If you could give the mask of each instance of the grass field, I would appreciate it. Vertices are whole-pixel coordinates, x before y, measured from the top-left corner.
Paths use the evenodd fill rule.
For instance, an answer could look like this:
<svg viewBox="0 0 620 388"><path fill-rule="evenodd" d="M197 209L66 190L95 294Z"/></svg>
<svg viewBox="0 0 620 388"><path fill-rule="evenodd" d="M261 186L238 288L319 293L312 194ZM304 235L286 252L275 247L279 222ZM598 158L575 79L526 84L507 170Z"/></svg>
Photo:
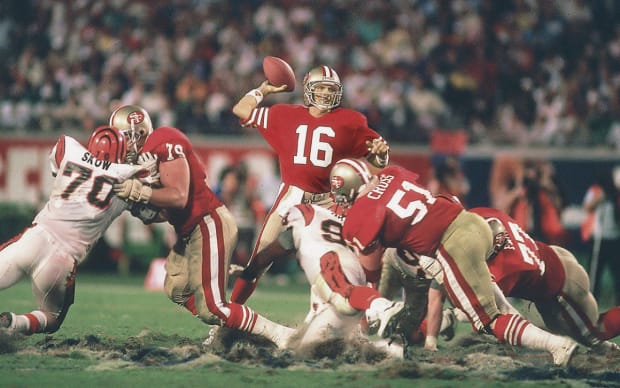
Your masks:
<svg viewBox="0 0 620 388"><path fill-rule="evenodd" d="M141 277L121 278L109 275L78 274L75 303L71 308L62 328L53 335L37 335L15 339L3 337L0 349L0 387L7 387L228 387L395 387L417 385L425 387L453 386L465 383L470 387L481 386L584 386L570 383L571 373L553 371L540 378L524 376L513 379L484 373L468 374L466 370L453 369L449 372L441 372L442 357L446 361L450 356L446 354L432 360L436 365L432 373L420 374L417 364L409 364L404 368L391 361L372 365L330 360L287 361L292 355L271 349L273 359L263 350L239 350L251 353L237 362L216 355L204 350L201 344L208 334L209 328L184 310L168 301L163 293L144 291ZM293 325L303 320L308 308L308 288L304 283L282 286L262 284L248 304L273 320ZM0 311L30 312L34 306L29 283L23 282L0 293ZM617 380L620 376L616 365L607 374L595 381ZM478 351L489 348L487 344L478 344ZM500 362L486 367L502 368ZM460 325L461 330L467 330L466 325Z"/></svg>

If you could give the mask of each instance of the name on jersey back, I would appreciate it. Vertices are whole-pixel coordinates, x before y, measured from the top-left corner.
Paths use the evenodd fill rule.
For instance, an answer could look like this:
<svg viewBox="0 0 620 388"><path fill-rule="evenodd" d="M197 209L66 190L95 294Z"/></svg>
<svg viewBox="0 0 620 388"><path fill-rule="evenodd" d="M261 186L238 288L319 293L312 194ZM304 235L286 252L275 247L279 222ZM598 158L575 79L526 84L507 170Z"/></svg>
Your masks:
<svg viewBox="0 0 620 388"><path fill-rule="evenodd" d="M94 166L94 167L101 168L104 170L108 170L112 163L111 161L98 159L93 155L89 152L85 152L82 157L81 159L82 161Z"/></svg>
<svg viewBox="0 0 620 388"><path fill-rule="evenodd" d="M379 178L379 182L378 182L376 187L371 190L367 195L369 198L375 200L380 199L383 194L386 190L389 185L394 178L394 176L390 175L380 175Z"/></svg>

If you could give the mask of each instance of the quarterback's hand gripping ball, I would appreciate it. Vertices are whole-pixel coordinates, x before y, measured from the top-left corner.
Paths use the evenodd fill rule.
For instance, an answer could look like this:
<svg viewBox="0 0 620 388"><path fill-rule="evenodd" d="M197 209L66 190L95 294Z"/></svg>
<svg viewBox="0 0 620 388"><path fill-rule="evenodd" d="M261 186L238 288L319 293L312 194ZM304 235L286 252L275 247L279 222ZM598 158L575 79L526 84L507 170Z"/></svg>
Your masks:
<svg viewBox="0 0 620 388"><path fill-rule="evenodd" d="M263 71L270 84L274 86L281 86L286 85L285 91L290 92L295 89L296 79L294 72L289 64L281 58L272 56L268 56L263 59Z"/></svg>

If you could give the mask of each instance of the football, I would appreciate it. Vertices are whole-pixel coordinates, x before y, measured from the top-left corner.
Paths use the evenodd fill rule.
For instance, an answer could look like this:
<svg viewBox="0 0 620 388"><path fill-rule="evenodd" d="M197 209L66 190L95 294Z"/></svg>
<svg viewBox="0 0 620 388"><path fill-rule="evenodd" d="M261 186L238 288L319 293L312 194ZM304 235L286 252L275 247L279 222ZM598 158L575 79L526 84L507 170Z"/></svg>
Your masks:
<svg viewBox="0 0 620 388"><path fill-rule="evenodd" d="M293 70L289 64L281 58L273 56L268 56L263 59L263 71L270 84L276 86L287 85L286 91L290 92L295 89L296 82L296 78Z"/></svg>

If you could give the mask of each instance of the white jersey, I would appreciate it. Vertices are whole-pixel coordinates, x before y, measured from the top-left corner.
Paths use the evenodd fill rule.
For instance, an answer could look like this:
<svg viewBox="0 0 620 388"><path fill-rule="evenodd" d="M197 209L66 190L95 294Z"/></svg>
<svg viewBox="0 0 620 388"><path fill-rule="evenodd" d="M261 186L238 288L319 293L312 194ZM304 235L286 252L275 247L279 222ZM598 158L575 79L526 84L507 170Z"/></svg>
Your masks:
<svg viewBox="0 0 620 388"><path fill-rule="evenodd" d="M366 277L357 257L346 245L341 235L342 221L328 209L316 205L306 204L300 204L289 209L284 220L284 227L292 230L292 241L286 241L286 233L280 236L279 241L287 248L296 248L300 267L302 268L310 284L314 283L321 271L320 264L321 257L331 251L337 254L343 271L350 283L356 285L366 285Z"/></svg>
<svg viewBox="0 0 620 388"><path fill-rule="evenodd" d="M32 222L44 228L63 245L79 264L115 218L128 208L128 203L114 195L113 184L146 172L142 167L115 163L96 159L89 151L73 138L66 136L61 136L50 153L50 165L55 178L49 200Z"/></svg>

